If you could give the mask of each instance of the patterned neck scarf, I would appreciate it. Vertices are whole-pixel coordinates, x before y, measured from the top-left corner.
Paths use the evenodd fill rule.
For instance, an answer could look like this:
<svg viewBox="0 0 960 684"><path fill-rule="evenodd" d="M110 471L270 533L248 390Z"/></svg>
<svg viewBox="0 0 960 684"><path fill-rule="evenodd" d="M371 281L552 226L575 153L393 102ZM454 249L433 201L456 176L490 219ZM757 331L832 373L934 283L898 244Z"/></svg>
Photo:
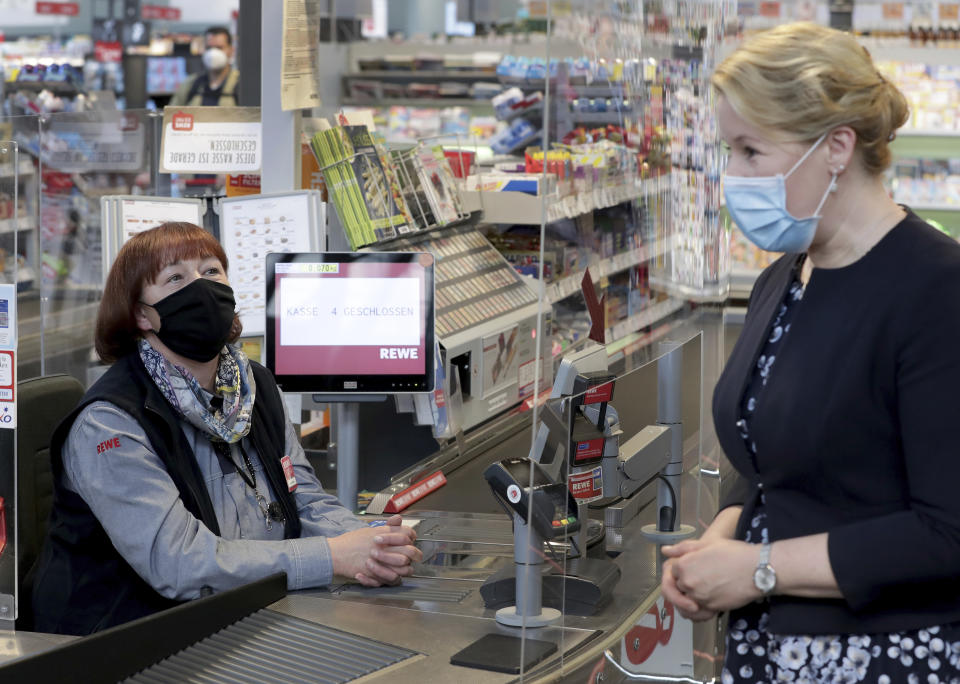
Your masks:
<svg viewBox="0 0 960 684"><path fill-rule="evenodd" d="M200 430L212 441L221 441L231 444L237 442L249 433L256 391L252 368L245 354L237 347L225 345L220 353L215 382L215 395L222 397L222 405L218 410L211 406L211 396L189 371L169 361L142 337L139 341L139 353L148 373L165 398L176 411L193 426Z"/></svg>

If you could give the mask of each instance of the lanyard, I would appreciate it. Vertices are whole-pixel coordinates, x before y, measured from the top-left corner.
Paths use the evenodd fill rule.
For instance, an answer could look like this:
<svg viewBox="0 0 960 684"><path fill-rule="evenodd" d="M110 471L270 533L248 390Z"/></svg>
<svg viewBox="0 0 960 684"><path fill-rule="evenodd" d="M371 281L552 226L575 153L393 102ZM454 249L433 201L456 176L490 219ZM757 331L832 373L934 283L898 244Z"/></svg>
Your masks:
<svg viewBox="0 0 960 684"><path fill-rule="evenodd" d="M213 441L212 444L216 452L233 466L248 487L253 491L256 502L262 513L268 531L273 529L273 522L285 522L285 517L277 501L267 503L266 498L258 489L256 475L250 458L242 444L238 444L243 459L246 472L233 460L229 444L221 441Z"/></svg>

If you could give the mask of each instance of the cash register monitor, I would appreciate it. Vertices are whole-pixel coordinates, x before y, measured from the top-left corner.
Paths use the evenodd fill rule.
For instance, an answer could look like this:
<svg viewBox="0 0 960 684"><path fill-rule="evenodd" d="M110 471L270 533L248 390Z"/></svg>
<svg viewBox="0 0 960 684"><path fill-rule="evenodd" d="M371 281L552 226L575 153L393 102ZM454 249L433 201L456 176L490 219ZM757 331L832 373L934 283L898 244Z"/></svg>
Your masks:
<svg viewBox="0 0 960 684"><path fill-rule="evenodd" d="M434 389L434 256L429 253L406 252L328 253L270 253L266 259L266 363L284 392L371 393L428 392Z"/></svg>

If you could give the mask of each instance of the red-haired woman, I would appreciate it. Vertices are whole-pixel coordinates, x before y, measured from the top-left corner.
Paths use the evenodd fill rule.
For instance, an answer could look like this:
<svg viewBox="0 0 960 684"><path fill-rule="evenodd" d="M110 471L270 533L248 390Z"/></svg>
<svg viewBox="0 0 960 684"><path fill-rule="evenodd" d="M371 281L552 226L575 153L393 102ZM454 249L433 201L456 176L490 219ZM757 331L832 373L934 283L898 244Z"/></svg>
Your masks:
<svg viewBox="0 0 960 684"><path fill-rule="evenodd" d="M33 594L35 630L83 635L140 617L183 601L227 589L281 570L287 573L289 590L328 584L334 575L351 577L368 586L395 582L411 572L410 563L421 558L413 533L395 516L386 527L368 528L322 489L302 451L271 374L233 345L241 330L227 276L227 259L220 245L206 231L189 223L168 223L135 236L122 248L108 276L96 326L96 350L111 367L87 393L76 411L56 430L51 449L54 478L54 500L48 535L36 571Z"/></svg>

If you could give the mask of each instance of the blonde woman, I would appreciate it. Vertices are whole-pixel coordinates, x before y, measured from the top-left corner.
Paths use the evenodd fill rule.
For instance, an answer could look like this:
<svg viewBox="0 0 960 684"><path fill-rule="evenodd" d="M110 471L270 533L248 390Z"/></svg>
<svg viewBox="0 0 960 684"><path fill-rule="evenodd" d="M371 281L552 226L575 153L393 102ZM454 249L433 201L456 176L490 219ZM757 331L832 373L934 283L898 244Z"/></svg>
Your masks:
<svg viewBox="0 0 960 684"><path fill-rule="evenodd" d="M715 391L713 412L720 443L739 476L725 492L720 512L701 539L667 547L661 590L686 616L702 620L730 610L723 682L960 682L960 475L958 401L960 378L960 246L890 199L880 177L891 161L889 144L909 114L902 94L878 72L867 52L848 34L804 22L778 27L749 40L719 66L711 79L717 94L720 132L730 149L725 188L727 208L740 229L760 248L787 253L761 275L753 291L743 331Z"/></svg>

